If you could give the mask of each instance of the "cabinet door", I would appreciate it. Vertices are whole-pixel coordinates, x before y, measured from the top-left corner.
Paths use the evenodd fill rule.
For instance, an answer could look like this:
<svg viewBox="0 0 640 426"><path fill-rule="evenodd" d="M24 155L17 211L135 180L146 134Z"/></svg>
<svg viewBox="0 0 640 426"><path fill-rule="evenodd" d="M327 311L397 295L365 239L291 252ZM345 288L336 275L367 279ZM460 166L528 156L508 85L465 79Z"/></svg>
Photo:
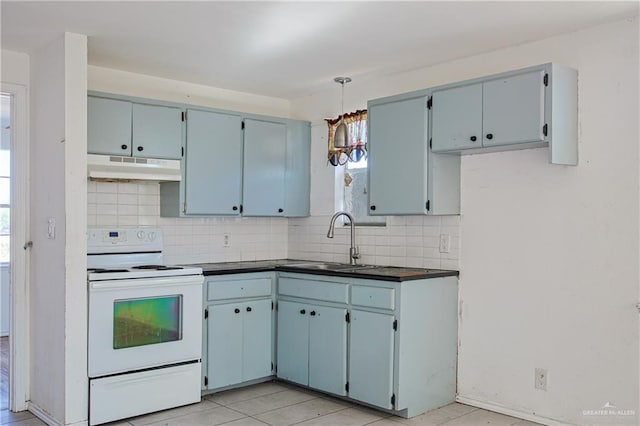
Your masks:
<svg viewBox="0 0 640 426"><path fill-rule="evenodd" d="M244 133L243 215L248 216L284 216L285 198L286 137L286 124L269 122L246 119Z"/></svg>
<svg viewBox="0 0 640 426"><path fill-rule="evenodd" d="M243 319L242 378L243 382L272 375L271 374L271 356L272 352L271 339L271 300L260 300L243 303Z"/></svg>
<svg viewBox="0 0 640 426"><path fill-rule="evenodd" d="M540 70L533 72L499 79L483 83L483 146L491 146L520 143L539 142L544 140L543 130L544 120L544 71Z"/></svg>
<svg viewBox="0 0 640 426"><path fill-rule="evenodd" d="M243 339L242 335L243 329L242 304L238 303L215 305L209 306L208 333L208 366L209 390L242 382L242 359Z"/></svg>
<svg viewBox="0 0 640 426"><path fill-rule="evenodd" d="M92 97L88 97L87 112L88 110L87 133L87 137L88 153L95 154L115 155L130 156L132 151L131 144L132 102Z"/></svg>
<svg viewBox="0 0 640 426"><path fill-rule="evenodd" d="M284 379L304 385L308 385L309 333L309 309L306 305L302 304L284 301L279 301L278 307L277 348L277 376Z"/></svg>
<svg viewBox="0 0 640 426"><path fill-rule="evenodd" d="M285 216L292 217L302 217L309 216L310 208L310 158L311 136L311 127L309 122L303 121L294 121L292 120L287 123L287 142L286 155L287 159L285 181L285 205L284 210Z"/></svg>
<svg viewBox="0 0 640 426"><path fill-rule="evenodd" d="M133 123L132 127L133 141L133 155L137 157L171 159L179 159L183 156L181 155L182 141L182 110L174 107L157 106L151 105L133 104Z"/></svg>
<svg viewBox="0 0 640 426"><path fill-rule="evenodd" d="M349 397L369 404L388 409L392 408L391 399L393 392L393 362L394 336L393 323L394 319L392 315L356 310L351 310L349 366Z"/></svg>
<svg viewBox="0 0 640 426"><path fill-rule="evenodd" d="M187 133L185 167L185 201L187 214L240 215L242 182L242 133L241 116L194 110L187 110Z"/></svg>
<svg viewBox="0 0 640 426"><path fill-rule="evenodd" d="M483 88L482 83L470 85L437 91L433 92L432 99L432 152L441 152L482 147L482 126Z"/></svg>
<svg viewBox="0 0 640 426"><path fill-rule="evenodd" d="M340 395L346 395L345 385L347 381L346 369L347 351L347 336L346 309L317 306L309 306L309 355L309 387Z"/></svg>
<svg viewBox="0 0 640 426"><path fill-rule="evenodd" d="M382 104L369 106L369 149L368 166L369 180L369 215L422 214L426 212L427 182L427 119L426 96Z"/></svg>

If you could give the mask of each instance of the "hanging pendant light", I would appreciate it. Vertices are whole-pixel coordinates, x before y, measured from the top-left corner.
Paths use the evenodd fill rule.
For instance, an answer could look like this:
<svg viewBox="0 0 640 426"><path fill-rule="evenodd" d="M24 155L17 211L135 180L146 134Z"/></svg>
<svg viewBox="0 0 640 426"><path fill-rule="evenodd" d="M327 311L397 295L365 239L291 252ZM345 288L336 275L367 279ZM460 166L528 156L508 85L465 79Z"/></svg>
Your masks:
<svg viewBox="0 0 640 426"><path fill-rule="evenodd" d="M344 120L344 85L352 81L350 77L337 77L333 79L337 83L341 84L342 88L342 113L340 117L340 120L334 134L334 148L349 148L349 141L348 128Z"/></svg>

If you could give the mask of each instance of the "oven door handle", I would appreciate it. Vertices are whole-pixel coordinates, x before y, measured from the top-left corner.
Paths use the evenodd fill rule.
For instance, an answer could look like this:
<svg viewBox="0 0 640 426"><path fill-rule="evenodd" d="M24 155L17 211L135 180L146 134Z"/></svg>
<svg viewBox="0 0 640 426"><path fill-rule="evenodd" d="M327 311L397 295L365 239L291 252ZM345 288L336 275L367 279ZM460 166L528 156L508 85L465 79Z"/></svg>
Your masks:
<svg viewBox="0 0 640 426"><path fill-rule="evenodd" d="M201 275L192 275L190 276L177 276L153 278L135 278L114 280L94 281L90 281L90 291L102 291L118 289L120 290L127 289L138 289L150 287L156 288L163 287L188 286L201 286L205 278Z"/></svg>

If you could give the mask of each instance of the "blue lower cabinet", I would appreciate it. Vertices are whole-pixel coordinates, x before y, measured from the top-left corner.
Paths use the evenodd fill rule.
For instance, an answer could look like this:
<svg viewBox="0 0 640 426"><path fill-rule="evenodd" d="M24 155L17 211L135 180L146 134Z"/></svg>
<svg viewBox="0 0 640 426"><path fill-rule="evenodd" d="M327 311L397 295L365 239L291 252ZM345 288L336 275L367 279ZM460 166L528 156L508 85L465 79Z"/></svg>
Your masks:
<svg viewBox="0 0 640 426"><path fill-rule="evenodd" d="M295 302L279 301L278 305L277 336L277 360L278 364L277 375L280 378L304 385L308 385L309 364L308 366L309 352L309 307L305 304Z"/></svg>
<svg viewBox="0 0 640 426"><path fill-rule="evenodd" d="M243 337L242 331L243 325L240 302L230 304L216 305L209 307L208 346L208 359L209 363L208 388L213 389L227 386L242 382L242 357Z"/></svg>
<svg viewBox="0 0 640 426"><path fill-rule="evenodd" d="M228 303L209 306L208 331L208 375L208 389L217 389L261 378L271 376L272 349L271 342L271 299L264 299L239 303Z"/></svg>
<svg viewBox="0 0 640 426"><path fill-rule="evenodd" d="M271 317L272 319L271 299L259 300L244 303L241 309L243 310L243 331L242 354L242 381L244 382L268 376L272 374L271 362L272 360L272 337L271 339L272 328Z"/></svg>
<svg viewBox="0 0 640 426"><path fill-rule="evenodd" d="M339 395L346 395L347 337L346 309L312 305L309 320L309 386L324 391Z"/></svg>
<svg viewBox="0 0 640 426"><path fill-rule="evenodd" d="M394 340L393 315L363 311L354 309L351 313L351 321L349 371L349 396L353 399L384 408L389 409L393 408L392 400L393 392Z"/></svg>
<svg viewBox="0 0 640 426"><path fill-rule="evenodd" d="M340 395L346 395L345 387L346 383L347 337L346 309L284 301L280 301L278 311L278 377L316 389Z"/></svg>

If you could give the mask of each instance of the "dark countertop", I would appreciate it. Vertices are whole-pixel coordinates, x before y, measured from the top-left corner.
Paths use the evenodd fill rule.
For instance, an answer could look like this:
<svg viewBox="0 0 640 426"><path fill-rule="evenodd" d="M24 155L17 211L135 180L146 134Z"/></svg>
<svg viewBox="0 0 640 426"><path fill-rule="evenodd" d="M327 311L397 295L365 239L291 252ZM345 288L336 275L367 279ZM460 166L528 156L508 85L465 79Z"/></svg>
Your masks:
<svg viewBox="0 0 640 426"><path fill-rule="evenodd" d="M406 281L451 276L458 276L460 272L453 270L430 269L369 265L362 265L355 267L350 265L330 262L319 262L304 260L281 259L274 260L191 264L187 266L202 268L204 276L242 273L275 271L301 273L328 276L332 276L390 281L399 282Z"/></svg>

